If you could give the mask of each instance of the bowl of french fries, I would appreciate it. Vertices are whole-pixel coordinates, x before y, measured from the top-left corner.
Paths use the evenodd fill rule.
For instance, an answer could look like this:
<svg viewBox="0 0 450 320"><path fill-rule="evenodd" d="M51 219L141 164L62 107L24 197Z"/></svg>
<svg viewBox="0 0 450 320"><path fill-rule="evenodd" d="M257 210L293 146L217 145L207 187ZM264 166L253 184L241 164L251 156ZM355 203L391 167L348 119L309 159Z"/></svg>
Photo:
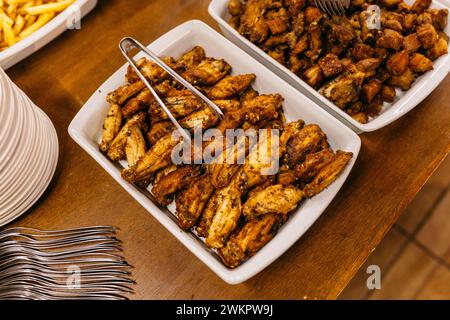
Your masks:
<svg viewBox="0 0 450 320"><path fill-rule="evenodd" d="M0 0L0 66L4 68L8 68L36 51L70 27L79 19L95 7L97 0Z"/></svg>

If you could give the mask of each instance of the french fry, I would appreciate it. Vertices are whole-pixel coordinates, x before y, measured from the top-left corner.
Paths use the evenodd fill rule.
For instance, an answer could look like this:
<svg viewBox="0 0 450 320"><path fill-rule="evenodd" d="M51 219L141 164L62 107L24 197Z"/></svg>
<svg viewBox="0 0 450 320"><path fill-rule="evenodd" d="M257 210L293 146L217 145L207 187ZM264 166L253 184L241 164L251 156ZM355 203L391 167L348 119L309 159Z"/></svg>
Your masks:
<svg viewBox="0 0 450 320"><path fill-rule="evenodd" d="M46 24L58 14L76 1L77 0L0 0L0 51L2 51L13 45L17 42L31 35Z"/></svg>
<svg viewBox="0 0 450 320"><path fill-rule="evenodd" d="M14 45L17 41L17 39L12 28L11 27L5 20L2 20L1 23L2 28L4 37L4 40L8 46L10 46Z"/></svg>
<svg viewBox="0 0 450 320"><path fill-rule="evenodd" d="M19 34L23 29L25 25L25 19L22 15L18 15L15 22L13 29L13 31L15 36L19 35Z"/></svg>
<svg viewBox="0 0 450 320"><path fill-rule="evenodd" d="M51 3L48 3L40 5L27 8L25 10L28 14L33 15L38 15L48 13L53 13L62 11L72 4L75 0L63 0L63 1Z"/></svg>
<svg viewBox="0 0 450 320"><path fill-rule="evenodd" d="M23 31L19 34L19 39L23 39L35 32L43 26L55 16L55 14L53 13L47 13L40 15L36 22Z"/></svg>

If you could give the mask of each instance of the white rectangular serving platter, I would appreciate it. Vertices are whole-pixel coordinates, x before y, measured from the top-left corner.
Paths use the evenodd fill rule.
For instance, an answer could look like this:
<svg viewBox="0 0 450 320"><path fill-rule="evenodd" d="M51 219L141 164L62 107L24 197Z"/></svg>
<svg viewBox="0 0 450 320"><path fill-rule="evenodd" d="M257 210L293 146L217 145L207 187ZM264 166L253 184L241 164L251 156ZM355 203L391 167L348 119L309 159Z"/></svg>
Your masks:
<svg viewBox="0 0 450 320"><path fill-rule="evenodd" d="M29 36L18 42L9 48L1 52L0 53L0 67L6 70L34 53L63 33L69 26L74 19L80 19L89 13L97 4L97 0L77 0L65 10L56 16L44 26Z"/></svg>
<svg viewBox="0 0 450 320"><path fill-rule="evenodd" d="M294 87L358 133L365 132L371 132L383 128L403 116L414 108L428 96L442 81L446 77L450 70L450 54L441 57L434 62L434 70L423 75L416 80L410 90L406 92L397 89L397 97L393 104L389 104L385 103L382 113L377 117L368 123L364 124L359 123L333 103L319 93L287 68L264 52L264 51L244 37L227 22L230 16L228 12L228 4L229 0L212 0L209 7L209 13L218 24L224 35L230 40L252 56ZM437 8L450 8L450 0L433 0L432 7ZM450 23L444 31L450 36ZM412 3L412 0L407 0L404 2Z"/></svg>
<svg viewBox="0 0 450 320"><path fill-rule="evenodd" d="M175 28L152 43L149 48L158 55L177 57L198 44L205 49L208 56L224 59L233 66L234 74L254 73L257 77L253 87L261 93L279 93L285 97L284 107L288 122L302 118L309 123L318 123L328 136L333 149L340 149L354 153L354 158L339 179L321 194L305 202L290 219L275 238L253 257L236 269L232 270L224 266L206 246L189 232L181 230L172 216L157 206L141 191L121 178L120 166L111 162L98 149L104 119L109 109L109 105L105 100L107 94L125 83L124 76L128 65L123 66L98 89L78 113L70 125L68 134L86 151L131 195L194 254L228 284L239 284L256 275L281 255L299 239L321 215L342 187L354 165L361 147L361 140L355 133L255 60L204 23L199 21L189 21Z"/></svg>

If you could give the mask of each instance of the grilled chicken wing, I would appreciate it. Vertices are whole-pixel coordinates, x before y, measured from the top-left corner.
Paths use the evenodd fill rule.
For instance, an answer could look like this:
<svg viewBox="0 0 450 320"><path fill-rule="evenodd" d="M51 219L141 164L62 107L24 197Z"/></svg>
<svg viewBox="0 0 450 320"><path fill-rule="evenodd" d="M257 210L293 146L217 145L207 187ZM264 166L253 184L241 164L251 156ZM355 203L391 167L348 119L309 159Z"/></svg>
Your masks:
<svg viewBox="0 0 450 320"><path fill-rule="evenodd" d="M191 131L195 129L200 128L204 130L214 127L218 123L220 119L218 115L208 106L206 106L201 109L195 111L189 115L179 121L179 124L184 128Z"/></svg>
<svg viewBox="0 0 450 320"><path fill-rule="evenodd" d="M162 138L138 161L134 167L123 171L122 174L123 178L130 183L146 181L150 179L158 171L168 166L172 163L172 151L182 140L182 138L173 136L171 133Z"/></svg>
<svg viewBox="0 0 450 320"><path fill-rule="evenodd" d="M168 134L172 133L176 128L169 119L168 121L164 121L153 124L149 131L148 130L147 136L148 140L152 146L153 145L156 144L161 138Z"/></svg>
<svg viewBox="0 0 450 320"><path fill-rule="evenodd" d="M128 135L125 149L127 161L130 168L134 166L146 153L146 145L145 140L139 127L138 126L134 126L130 128Z"/></svg>
<svg viewBox="0 0 450 320"><path fill-rule="evenodd" d="M119 134L121 126L122 120L122 116L120 107L116 104L112 104L104 122L103 129L102 140L100 146L100 150L105 153L107 152L109 148L115 137Z"/></svg>
<svg viewBox="0 0 450 320"><path fill-rule="evenodd" d="M146 77L147 80L154 84L160 83L170 78L170 75L163 69L159 67L156 63L145 58L141 58L137 63L137 65L142 74ZM131 66L129 66L126 77L127 81L130 83L140 82L140 79L134 70ZM170 67L176 71L180 70L179 66L173 58L169 57L165 57L161 59Z"/></svg>
<svg viewBox="0 0 450 320"><path fill-rule="evenodd" d="M263 183L272 176L275 175L278 170L280 165L279 142L279 135L271 130L266 130L260 133L258 143L251 151L244 165L243 172L246 188L251 189Z"/></svg>
<svg viewBox="0 0 450 320"><path fill-rule="evenodd" d="M152 192L155 198L160 205L165 206L169 205L172 201L173 195L177 192L186 188L200 176L201 172L201 166L182 166L163 177L156 183L153 185Z"/></svg>
<svg viewBox="0 0 450 320"><path fill-rule="evenodd" d="M123 106L121 110L124 118L129 118L138 112L147 109L155 100L153 96L150 91L146 88L145 88L135 97L126 102L124 106Z"/></svg>
<svg viewBox="0 0 450 320"><path fill-rule="evenodd" d="M192 228L197 222L210 198L214 191L214 188L211 182L211 177L208 175L204 175L191 184L191 186L182 192L176 199L176 210L180 226L186 230Z"/></svg>
<svg viewBox="0 0 450 320"><path fill-rule="evenodd" d="M201 128L203 130L214 127L219 121L219 117L208 107L204 107L201 109L193 112L187 116L182 119L178 120L179 124L184 128L188 130L192 131L197 128ZM147 137L151 145L157 144L155 143L164 136L173 132L176 128L170 120L164 120L166 121L157 122L152 126L147 134Z"/></svg>
<svg viewBox="0 0 450 320"><path fill-rule="evenodd" d="M335 156L333 152L329 149L325 149L316 153L310 154L306 156L306 160L302 163L296 166L294 170L294 174L297 179L305 181L312 179L319 174L320 171L332 161L334 160Z"/></svg>
<svg viewBox="0 0 450 320"><path fill-rule="evenodd" d="M294 134L288 142L287 145L287 152L285 161L289 166L290 168L294 168L298 164L304 161L306 157L309 153L314 152L321 148L321 143L326 137L325 133L321 129L318 125L311 124L306 126L301 130Z"/></svg>
<svg viewBox="0 0 450 320"><path fill-rule="evenodd" d="M189 51L185 53L178 59L177 63L181 65L186 69L190 69L198 65L204 60L206 56L205 51L202 47L198 46L195 46L194 48Z"/></svg>
<svg viewBox="0 0 450 320"><path fill-rule="evenodd" d="M288 141L292 138L292 136L304 128L305 124L305 120L297 120L299 121L292 122L286 125L281 135L280 140L280 155L284 155L287 151L287 145Z"/></svg>
<svg viewBox="0 0 450 320"><path fill-rule="evenodd" d="M255 194L247 200L242 209L242 213L246 218L251 219L263 215L271 213L282 214L287 214L295 210L303 198L304 196L302 191L294 186L284 186L282 184L271 186Z"/></svg>
<svg viewBox="0 0 450 320"><path fill-rule="evenodd" d="M209 99L227 99L239 94L247 89L257 77L253 74L244 74L246 75L228 76L226 77L209 90L208 95Z"/></svg>
<svg viewBox="0 0 450 320"><path fill-rule="evenodd" d="M200 101L192 94L190 95L183 96L167 97L164 101L167 107L175 118L178 119L182 118L201 108L204 104ZM155 123L169 119L167 115L157 102L153 102L150 107L150 116L152 123Z"/></svg>
<svg viewBox="0 0 450 320"><path fill-rule="evenodd" d="M231 67L228 63L223 60L218 60L211 58L206 58L198 65L190 69L183 75L185 79L193 84L198 85L214 85L222 79L231 72Z"/></svg>
<svg viewBox="0 0 450 320"><path fill-rule="evenodd" d="M211 176L212 183L216 188L220 188L224 187L229 184L232 178L240 168L243 163L248 152L253 147L254 139L246 135L241 135L243 136L238 137L237 142L233 145L224 150L208 167L208 171Z"/></svg>
<svg viewBox="0 0 450 320"><path fill-rule="evenodd" d="M261 121L266 120L270 121L271 120L277 119L279 115L279 111L282 106L283 101L283 97L277 93L273 95L261 95L251 100L245 101L242 104L245 114L245 120L252 124L256 124Z"/></svg>
<svg viewBox="0 0 450 320"><path fill-rule="evenodd" d="M338 151L333 161L323 168L311 183L304 188L304 192L307 197L310 198L320 193L336 180L343 171L352 158L354 154L348 152Z"/></svg>
<svg viewBox="0 0 450 320"><path fill-rule="evenodd" d="M275 214L268 214L246 222L242 229L232 235L224 247L219 250L219 255L227 267L236 268L246 260L254 255L272 239L286 220L286 216Z"/></svg>
<svg viewBox="0 0 450 320"><path fill-rule="evenodd" d="M107 95L107 102L111 103L112 104L116 104L120 106L124 104L127 100L136 95L144 89L145 87L144 83L141 81L136 81L136 82L120 87Z"/></svg>
<svg viewBox="0 0 450 320"><path fill-rule="evenodd" d="M235 111L239 109L241 105L241 103L239 100L229 99L222 99L218 100L213 100L213 104L214 103L225 113L232 111Z"/></svg>
<svg viewBox="0 0 450 320"><path fill-rule="evenodd" d="M206 239L205 243L208 246L215 249L222 248L231 234L236 228L242 211L241 198L243 193L242 188L241 171L238 171L231 183L229 185L218 192L218 196L213 199L217 204L215 205L216 209L213 215Z"/></svg>
<svg viewBox="0 0 450 320"><path fill-rule="evenodd" d="M118 134L114 139L111 144L108 150L107 155L111 160L115 161L119 161L125 157L125 150L128 134L131 127L137 126L142 129L145 128L145 113L141 112L131 118L122 128Z"/></svg>

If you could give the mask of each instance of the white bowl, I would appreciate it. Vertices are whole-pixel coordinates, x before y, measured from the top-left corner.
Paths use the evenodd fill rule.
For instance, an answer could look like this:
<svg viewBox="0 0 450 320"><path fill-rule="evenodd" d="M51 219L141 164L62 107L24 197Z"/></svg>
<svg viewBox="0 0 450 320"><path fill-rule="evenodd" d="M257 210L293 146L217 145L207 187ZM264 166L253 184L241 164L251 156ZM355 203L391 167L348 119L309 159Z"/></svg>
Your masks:
<svg viewBox="0 0 450 320"><path fill-rule="evenodd" d="M41 28L29 36L18 42L4 51L0 52L0 67L7 69L34 53L64 32L64 31L68 29L68 24L75 18L82 18L92 10L97 5L97 0L76 0L70 7L63 11Z"/></svg>
<svg viewBox="0 0 450 320"><path fill-rule="evenodd" d="M69 132L72 138L85 150L131 195L193 253L227 283L236 284L243 282L257 274L281 255L299 239L326 209L346 180L359 154L361 141L357 135L307 98L204 23L199 21L189 21L175 28L152 43L149 48L160 56L168 55L176 57L196 45L204 47L208 56L224 59L233 66L234 73L254 73L257 77L254 88L261 93L280 93L285 99L284 106L288 122L301 118L310 123L318 123L328 135L333 148L354 152L354 158L340 178L328 189L316 197L305 202L297 211L274 239L252 258L234 270L225 267L205 246L202 242L194 238L191 233L182 231L170 215L160 209L139 190L122 179L119 166L108 160L99 150L102 125L109 108L108 104L105 100L107 93L124 84L124 77L127 65L123 66L104 83L92 96L76 116L70 125Z"/></svg>
<svg viewBox="0 0 450 320"><path fill-rule="evenodd" d="M224 35L230 40L263 64L279 76L333 115L357 132L370 132L383 128L401 117L413 109L429 95L440 83L450 71L450 55L448 54L434 61L434 70L423 75L417 79L410 90L405 93L397 89L398 95L395 102L386 106L381 114L367 124L362 124L356 121L349 115L319 93L287 68L271 57L228 24L229 13L227 7L229 0L213 0L210 4L209 9L209 13L218 24ZM450 8L450 0L433 0L432 8ZM450 36L450 24L444 31Z"/></svg>

